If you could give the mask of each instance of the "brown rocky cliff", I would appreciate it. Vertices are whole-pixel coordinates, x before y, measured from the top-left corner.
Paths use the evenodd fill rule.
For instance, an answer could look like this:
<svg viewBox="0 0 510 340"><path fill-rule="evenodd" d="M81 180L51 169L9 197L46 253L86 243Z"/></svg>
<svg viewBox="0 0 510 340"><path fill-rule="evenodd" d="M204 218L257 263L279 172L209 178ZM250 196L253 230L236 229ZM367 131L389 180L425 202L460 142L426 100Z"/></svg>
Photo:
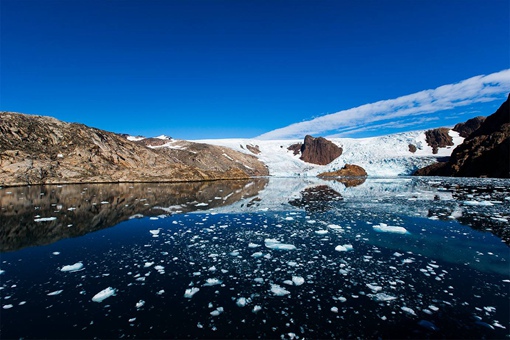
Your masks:
<svg viewBox="0 0 510 340"><path fill-rule="evenodd" d="M428 130L425 132L426 140L427 144L433 148L433 154L437 154L439 148L441 148L454 145L452 137L448 134L450 129L446 128L437 128L435 129Z"/></svg>
<svg viewBox="0 0 510 340"><path fill-rule="evenodd" d="M190 181L239 178L246 178L251 176L237 167L219 170L190 166L178 158L161 151L151 149L137 143L129 141L120 135L74 123L66 123L53 118L8 112L0 112L0 186L51 183L110 182L148 182L171 181Z"/></svg>
<svg viewBox="0 0 510 340"><path fill-rule="evenodd" d="M326 165L330 163L341 155L343 151L342 149L332 142L322 137L315 138L309 135L306 135L303 144L294 144L289 146L288 150L293 151L295 156L301 151L301 155L300 159L306 162L319 165Z"/></svg>
<svg viewBox="0 0 510 340"><path fill-rule="evenodd" d="M487 118L483 116L479 116L474 118L470 119L463 123L460 123L456 124L452 130L458 132L460 136L465 138L478 129L485 120Z"/></svg>
<svg viewBox="0 0 510 340"><path fill-rule="evenodd" d="M510 178L510 112L509 97L497 111L485 119L478 129L470 134L463 143L454 149L448 162L440 163L421 169L415 173L417 175L471 177L487 177Z"/></svg>

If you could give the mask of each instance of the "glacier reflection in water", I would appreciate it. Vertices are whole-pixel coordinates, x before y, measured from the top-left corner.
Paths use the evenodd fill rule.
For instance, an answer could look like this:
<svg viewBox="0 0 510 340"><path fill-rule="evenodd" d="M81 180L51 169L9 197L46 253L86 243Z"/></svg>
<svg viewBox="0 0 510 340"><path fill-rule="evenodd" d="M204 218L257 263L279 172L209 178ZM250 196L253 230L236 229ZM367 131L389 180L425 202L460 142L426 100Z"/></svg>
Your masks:
<svg viewBox="0 0 510 340"><path fill-rule="evenodd" d="M35 188L5 188L0 190L1 254L0 270L2 305L0 324L3 338L334 338L397 338L502 338L510 333L509 289L510 285L509 254L510 184L509 180L421 178L370 179L353 184L307 178L270 178L256 180L185 184L90 185Z"/></svg>

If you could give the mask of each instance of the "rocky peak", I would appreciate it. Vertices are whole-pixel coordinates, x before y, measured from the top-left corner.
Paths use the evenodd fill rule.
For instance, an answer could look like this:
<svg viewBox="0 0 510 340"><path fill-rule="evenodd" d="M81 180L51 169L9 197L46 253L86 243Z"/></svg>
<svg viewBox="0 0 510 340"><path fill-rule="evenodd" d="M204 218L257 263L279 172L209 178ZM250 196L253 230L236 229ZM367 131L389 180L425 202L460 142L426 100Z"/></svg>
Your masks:
<svg viewBox="0 0 510 340"><path fill-rule="evenodd" d="M466 138L479 128L484 121L485 121L486 117L482 116L479 116L474 118L470 119L465 122L456 124L452 130L458 132L460 136Z"/></svg>
<svg viewBox="0 0 510 340"><path fill-rule="evenodd" d="M425 131L426 140L427 144L433 148L433 154L438 154L438 148L441 148L454 145L452 137L449 134L450 129L442 127L444 128L438 128Z"/></svg>
<svg viewBox="0 0 510 340"><path fill-rule="evenodd" d="M308 163L320 165L326 165L330 163L341 155L343 151L342 149L332 142L322 137L315 138L307 134L304 139L304 143L302 144L300 143L289 146L288 150L293 151L295 155L301 153L300 159Z"/></svg>

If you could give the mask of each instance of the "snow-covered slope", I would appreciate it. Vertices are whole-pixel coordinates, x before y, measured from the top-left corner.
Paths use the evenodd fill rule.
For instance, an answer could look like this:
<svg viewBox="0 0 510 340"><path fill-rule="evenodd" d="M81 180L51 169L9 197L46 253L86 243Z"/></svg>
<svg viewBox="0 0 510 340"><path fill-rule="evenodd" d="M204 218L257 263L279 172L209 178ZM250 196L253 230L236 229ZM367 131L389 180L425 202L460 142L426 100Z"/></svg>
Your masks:
<svg viewBox="0 0 510 340"><path fill-rule="evenodd" d="M286 150L290 145L302 142L302 140L267 140L245 139L219 139L201 140L197 142L229 147L235 150L249 154L253 154L246 146L257 146L260 151L256 156L267 165L271 176L291 177L296 176L304 177L313 176L326 171L332 171L340 169L346 164L355 164L363 167L367 172L369 176L387 176L410 175L417 169L431 164L436 161L438 157L450 157L452 150L464 140L457 132L450 130L449 134L453 139L454 145L446 148L440 148L437 154L432 154L432 147L428 146L425 140L425 131L415 131L384 136L358 139L348 138L332 138L328 139L344 149L342 155L329 164L323 166L306 163L299 159L300 155L294 155L292 151ZM417 149L416 153L409 152L409 144L415 145Z"/></svg>

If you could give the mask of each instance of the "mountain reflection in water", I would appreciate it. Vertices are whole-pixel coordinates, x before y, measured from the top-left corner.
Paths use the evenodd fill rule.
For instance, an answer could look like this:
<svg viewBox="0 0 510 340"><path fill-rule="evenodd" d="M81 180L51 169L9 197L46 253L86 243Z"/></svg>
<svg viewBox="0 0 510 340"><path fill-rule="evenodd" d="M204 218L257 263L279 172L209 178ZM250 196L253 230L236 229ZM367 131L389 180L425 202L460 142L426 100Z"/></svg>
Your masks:
<svg viewBox="0 0 510 340"><path fill-rule="evenodd" d="M204 210L229 205L239 200L257 195L267 184L267 179L260 178L249 180L243 180L179 183L140 183L61 185L3 188L0 192L0 252L14 251L27 247L45 245L65 238L82 236L88 233L111 227L131 218L147 217Z"/></svg>

